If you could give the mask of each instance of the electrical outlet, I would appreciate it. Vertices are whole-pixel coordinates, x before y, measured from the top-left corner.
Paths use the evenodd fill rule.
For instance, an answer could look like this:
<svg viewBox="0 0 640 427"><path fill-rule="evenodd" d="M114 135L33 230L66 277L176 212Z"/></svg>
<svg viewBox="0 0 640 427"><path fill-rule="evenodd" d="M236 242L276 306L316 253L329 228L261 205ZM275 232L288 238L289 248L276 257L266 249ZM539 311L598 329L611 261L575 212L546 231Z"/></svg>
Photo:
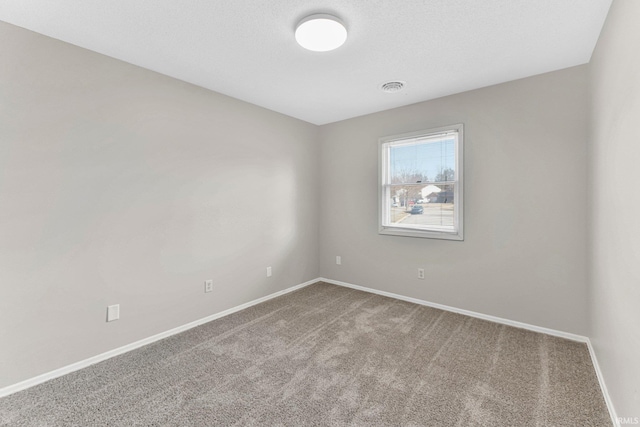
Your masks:
<svg viewBox="0 0 640 427"><path fill-rule="evenodd" d="M425 272L424 268L418 268L418 279L425 279Z"/></svg>
<svg viewBox="0 0 640 427"><path fill-rule="evenodd" d="M208 293L213 291L213 280L211 279L207 280L205 280L205 293Z"/></svg>
<svg viewBox="0 0 640 427"><path fill-rule="evenodd" d="M341 265L341 256L336 256L336 263L337 265Z"/></svg>
<svg viewBox="0 0 640 427"><path fill-rule="evenodd" d="M119 304L115 304L117 305L112 305L107 307L107 322L109 322L114 321L119 319Z"/></svg>
<svg viewBox="0 0 640 427"><path fill-rule="evenodd" d="M272 275L272 267L267 267L266 271L266 275L267 277L271 277Z"/></svg>

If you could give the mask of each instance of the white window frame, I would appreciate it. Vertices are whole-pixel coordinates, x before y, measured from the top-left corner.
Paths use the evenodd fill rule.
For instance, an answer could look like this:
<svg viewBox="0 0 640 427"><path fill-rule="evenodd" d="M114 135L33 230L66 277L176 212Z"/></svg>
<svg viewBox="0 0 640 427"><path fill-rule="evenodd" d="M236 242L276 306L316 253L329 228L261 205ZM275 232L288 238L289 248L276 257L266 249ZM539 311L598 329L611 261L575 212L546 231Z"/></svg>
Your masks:
<svg viewBox="0 0 640 427"><path fill-rule="evenodd" d="M378 184L379 194L378 204L379 208L379 234L388 235L424 238L453 240L464 241L463 213L464 199L463 177L464 173L464 142L463 123L446 126L408 133L384 137L379 139L379 163L378 167L379 173L379 180ZM457 141L455 145L455 170L453 183L454 187L454 231L439 229L435 227L403 227L399 225L392 225L389 216L391 199L390 190L390 181L389 148L394 145L398 145L402 143L409 143L418 139L442 137L450 133L457 134Z"/></svg>

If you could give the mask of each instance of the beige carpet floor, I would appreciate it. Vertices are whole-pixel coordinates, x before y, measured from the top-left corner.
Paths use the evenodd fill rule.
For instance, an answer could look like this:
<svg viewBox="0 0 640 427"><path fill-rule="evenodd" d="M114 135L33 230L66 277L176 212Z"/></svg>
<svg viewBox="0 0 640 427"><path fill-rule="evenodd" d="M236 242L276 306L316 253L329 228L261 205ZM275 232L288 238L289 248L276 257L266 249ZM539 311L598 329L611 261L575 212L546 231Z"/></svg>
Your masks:
<svg viewBox="0 0 640 427"><path fill-rule="evenodd" d="M318 283L18 393L0 399L0 426L185 426L246 425L425 426L611 426L610 418L585 344L549 336L329 284Z"/></svg>

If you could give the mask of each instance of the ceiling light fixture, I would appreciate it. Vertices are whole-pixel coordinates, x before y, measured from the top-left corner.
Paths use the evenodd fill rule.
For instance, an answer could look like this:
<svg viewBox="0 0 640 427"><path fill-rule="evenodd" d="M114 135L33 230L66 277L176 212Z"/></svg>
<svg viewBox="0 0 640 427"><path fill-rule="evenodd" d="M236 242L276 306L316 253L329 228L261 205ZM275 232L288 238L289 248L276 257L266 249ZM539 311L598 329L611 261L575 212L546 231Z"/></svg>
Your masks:
<svg viewBox="0 0 640 427"><path fill-rule="evenodd" d="M343 45L347 38L347 31L345 27L339 19L331 15L323 14L314 14L303 19L298 25L295 32L296 41L304 48L312 51L323 52L333 50Z"/></svg>

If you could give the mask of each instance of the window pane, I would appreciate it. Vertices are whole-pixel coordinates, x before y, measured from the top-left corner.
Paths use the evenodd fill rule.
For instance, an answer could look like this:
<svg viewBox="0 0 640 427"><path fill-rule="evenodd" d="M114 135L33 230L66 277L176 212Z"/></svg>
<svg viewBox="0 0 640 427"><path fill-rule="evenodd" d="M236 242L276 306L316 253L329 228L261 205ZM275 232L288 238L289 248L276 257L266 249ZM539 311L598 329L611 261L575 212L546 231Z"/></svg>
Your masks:
<svg viewBox="0 0 640 427"><path fill-rule="evenodd" d="M380 171L379 176L379 233L389 235L456 240L463 240L463 139L463 124L457 124L448 126L381 138L379 142L380 153L379 158Z"/></svg>
<svg viewBox="0 0 640 427"><path fill-rule="evenodd" d="M427 182L453 181L455 172L455 136L449 136L444 138L419 140L408 143L392 144L389 148L389 155L390 165L389 176L391 184Z"/></svg>
<svg viewBox="0 0 640 427"><path fill-rule="evenodd" d="M426 226L431 229L454 230L455 198L455 184L432 185L390 185L390 200L389 225L412 228L421 228Z"/></svg>

